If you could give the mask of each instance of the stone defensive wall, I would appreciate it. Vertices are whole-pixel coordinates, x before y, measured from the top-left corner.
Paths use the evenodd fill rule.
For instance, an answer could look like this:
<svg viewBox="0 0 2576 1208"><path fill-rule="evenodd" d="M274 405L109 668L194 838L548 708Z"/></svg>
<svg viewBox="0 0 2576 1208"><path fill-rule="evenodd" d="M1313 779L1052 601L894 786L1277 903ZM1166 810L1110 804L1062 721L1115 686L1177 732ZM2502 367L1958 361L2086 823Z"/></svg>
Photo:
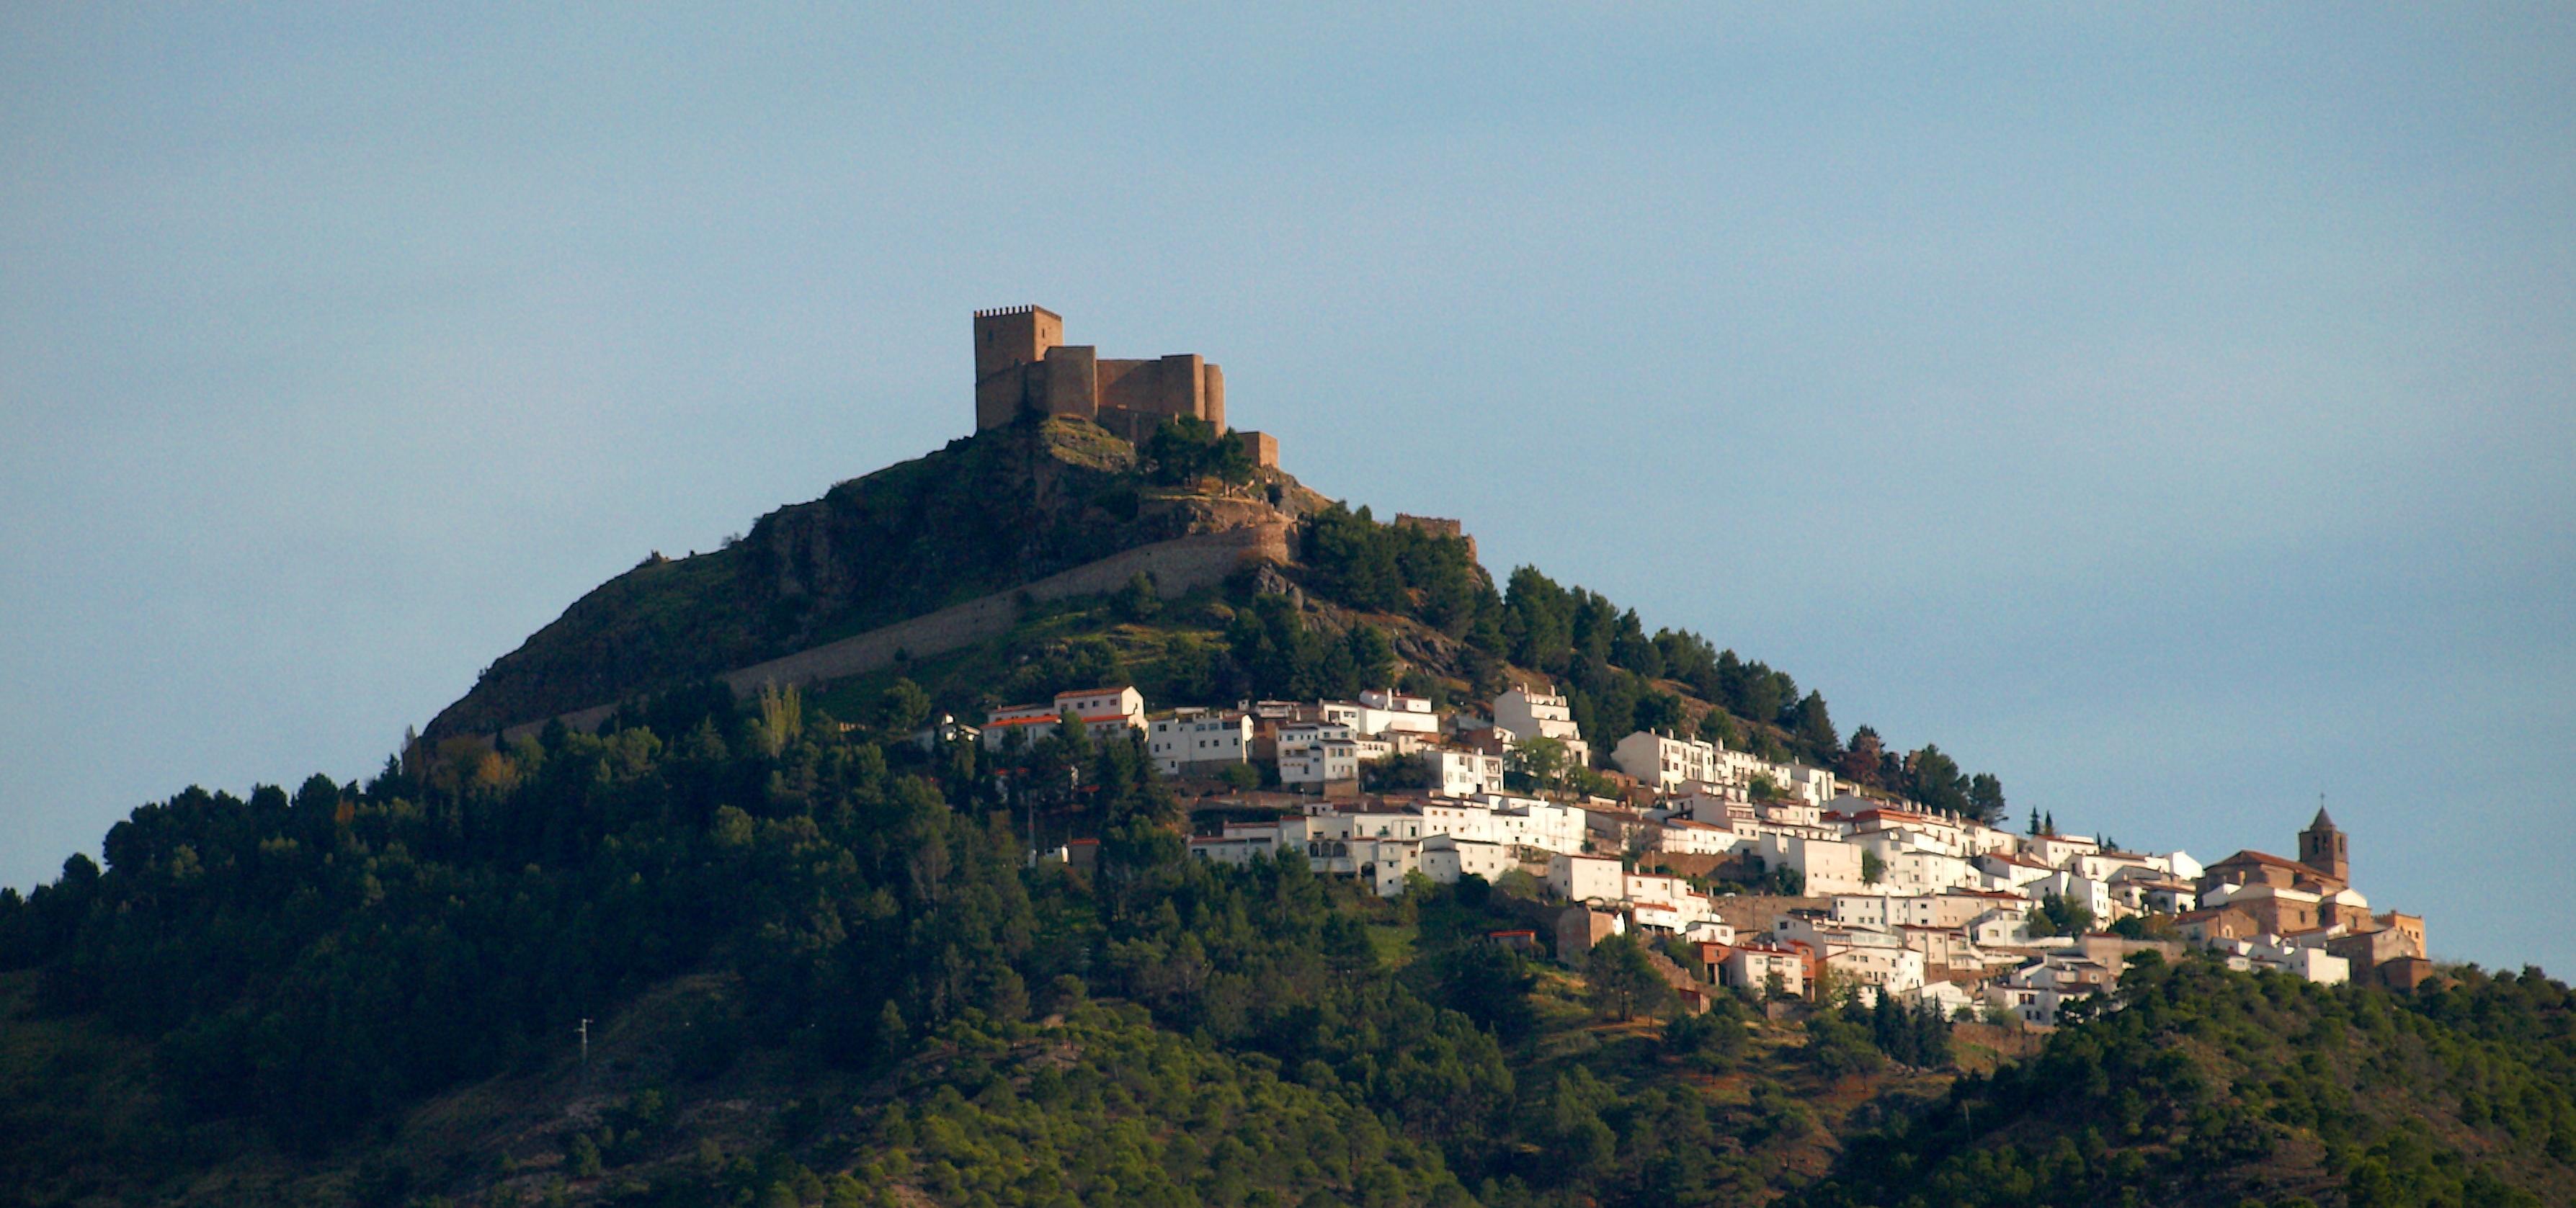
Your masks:
<svg viewBox="0 0 2576 1208"><path fill-rule="evenodd" d="M1198 588L1216 585L1249 561L1289 562L1291 542L1288 522L1273 520L1141 546L1017 587L720 675L739 697L756 694L763 685L803 685L861 674L895 664L900 658L936 655L1005 634L1019 621L1023 602L1113 593L1140 571L1151 575L1161 596L1172 599ZM609 703L508 727L502 732L507 739L538 733L549 720L560 720L571 728L589 730L606 720L619 706Z"/></svg>

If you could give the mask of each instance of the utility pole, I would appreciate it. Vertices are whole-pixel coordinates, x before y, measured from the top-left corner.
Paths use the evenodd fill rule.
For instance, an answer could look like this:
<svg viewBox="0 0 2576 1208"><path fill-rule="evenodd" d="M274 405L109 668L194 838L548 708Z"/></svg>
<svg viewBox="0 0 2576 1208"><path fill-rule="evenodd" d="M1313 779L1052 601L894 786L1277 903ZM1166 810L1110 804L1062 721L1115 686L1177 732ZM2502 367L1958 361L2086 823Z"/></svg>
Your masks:
<svg viewBox="0 0 2576 1208"><path fill-rule="evenodd" d="M586 1080L589 1043L588 1031L592 1020L587 1017L582 1017L579 1022L581 1068Z"/></svg>

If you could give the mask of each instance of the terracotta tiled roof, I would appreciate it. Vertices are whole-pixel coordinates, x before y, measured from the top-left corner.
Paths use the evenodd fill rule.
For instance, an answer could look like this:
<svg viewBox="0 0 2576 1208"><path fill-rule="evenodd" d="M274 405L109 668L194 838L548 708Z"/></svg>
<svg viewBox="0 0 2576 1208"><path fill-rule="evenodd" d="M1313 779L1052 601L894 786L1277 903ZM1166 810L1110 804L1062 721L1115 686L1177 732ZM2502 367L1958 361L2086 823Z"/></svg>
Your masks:
<svg viewBox="0 0 2576 1208"><path fill-rule="evenodd" d="M2238 864L2251 864L2295 870L2317 876L2319 871L2308 865L2246 848L2205 868L2213 869Z"/></svg>

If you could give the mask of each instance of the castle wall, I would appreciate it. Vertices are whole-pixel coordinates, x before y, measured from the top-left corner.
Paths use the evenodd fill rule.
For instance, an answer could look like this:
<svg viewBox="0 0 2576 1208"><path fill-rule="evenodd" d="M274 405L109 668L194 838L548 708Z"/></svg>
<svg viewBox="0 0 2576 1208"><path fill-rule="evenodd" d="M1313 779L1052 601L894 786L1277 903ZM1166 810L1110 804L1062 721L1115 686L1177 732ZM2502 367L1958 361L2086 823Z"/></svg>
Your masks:
<svg viewBox="0 0 2576 1208"><path fill-rule="evenodd" d="M801 684L861 674L894 664L900 656L929 656L1000 636L1017 624L1022 598L1035 601L1109 593L1121 588L1139 571L1152 575L1160 595L1172 599L1196 588L1215 585L1248 561L1289 562L1287 523L1270 521L1248 526L1198 534L1132 549L1027 584L719 676L741 697L755 694L763 684ZM559 715L568 727L592 730L617 710L613 703ZM506 728L505 739L538 733L547 722L538 720Z"/></svg>
<svg viewBox="0 0 2576 1208"><path fill-rule="evenodd" d="M1475 539L1464 532L1462 522L1456 519L1416 516L1399 512L1392 523L1396 526L1417 529L1437 536L1461 540L1466 543L1470 561L1480 561Z"/></svg>
<svg viewBox="0 0 2576 1208"><path fill-rule="evenodd" d="M1275 469L1278 464L1278 446L1275 436L1255 431L1239 431L1233 434L1256 468Z"/></svg>
<svg viewBox="0 0 2576 1208"><path fill-rule="evenodd" d="M1115 408L1153 415L1159 419L1187 416L1207 419L1204 410L1204 360L1196 354L1178 354L1153 360L1101 360L1099 402L1103 409Z"/></svg>
<svg viewBox="0 0 2576 1208"><path fill-rule="evenodd" d="M979 431L1005 427L1017 419L1024 405L1032 401L1028 382L1029 366L1013 366L978 381L976 385L976 424Z"/></svg>
<svg viewBox="0 0 2576 1208"><path fill-rule="evenodd" d="M1060 346L1048 350L1044 363L1044 387L1036 401L1038 409L1046 415L1092 419L1098 412L1096 348L1089 346Z"/></svg>
<svg viewBox="0 0 2576 1208"><path fill-rule="evenodd" d="M1102 407L1133 411L1146 411L1151 409L1141 404L1156 393L1161 362L1151 360L1102 358L1097 361L1097 397Z"/></svg>

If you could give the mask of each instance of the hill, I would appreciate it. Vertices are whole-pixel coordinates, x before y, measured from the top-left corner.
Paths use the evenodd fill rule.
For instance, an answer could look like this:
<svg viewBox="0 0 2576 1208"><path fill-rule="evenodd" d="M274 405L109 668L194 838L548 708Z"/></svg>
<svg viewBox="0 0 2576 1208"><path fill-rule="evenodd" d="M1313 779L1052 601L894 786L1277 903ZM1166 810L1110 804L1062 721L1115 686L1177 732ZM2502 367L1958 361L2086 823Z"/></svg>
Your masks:
<svg viewBox="0 0 2576 1208"><path fill-rule="evenodd" d="M1550 918L1526 875L1378 896L1288 857L1230 869L1187 855L1180 801L1135 744L1065 736L999 752L901 742L930 708L976 709L1125 677L1172 703L1342 695L1385 682L1465 698L1521 676L1561 682L1590 733L1665 725L1836 764L1881 792L2000 809L2000 783L1963 775L1928 745L1905 756L1836 733L1820 693L1524 567L1498 588L1457 537L1314 499L1288 479L1181 473L1079 424L991 432L772 516L732 549L621 576L495 667L450 733L476 733L602 693L622 703L599 723L415 750L363 783L186 792L140 809L33 895L0 890L0 1204L1408 1204L2399 1204L2556 1203L2576 1194L2576 998L2535 971L2494 977L2462 968L2414 993L2312 984L2195 961L2133 967L2113 1009L2046 1035L1910 1013L1717 996L1709 1015L1672 1012L1668 954L1617 938L1570 966L1489 939ZM1255 517L1295 524L1294 558L1168 595L1148 583L1018 604L994 637L797 692L744 700L709 675L1191 531ZM1029 835L1097 837L1096 863L1028 862Z"/></svg>

